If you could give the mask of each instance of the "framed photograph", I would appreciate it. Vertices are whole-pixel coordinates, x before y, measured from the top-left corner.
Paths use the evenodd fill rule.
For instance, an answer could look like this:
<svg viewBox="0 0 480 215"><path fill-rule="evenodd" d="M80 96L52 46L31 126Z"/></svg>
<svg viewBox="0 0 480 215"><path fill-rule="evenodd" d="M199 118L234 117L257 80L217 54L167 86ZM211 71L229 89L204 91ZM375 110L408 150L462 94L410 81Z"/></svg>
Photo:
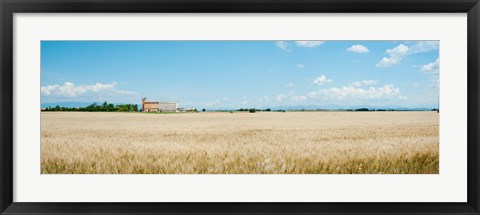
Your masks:
<svg viewBox="0 0 480 215"><path fill-rule="evenodd" d="M410 214L480 214L479 203L478 93L479 89L479 0L454 1L450 0L388 1L353 0L337 1L221 1L115 0L71 1L57 0L19 1L1 0L1 82L2 92L0 206L1 214L278 214L354 214L387 213Z"/></svg>

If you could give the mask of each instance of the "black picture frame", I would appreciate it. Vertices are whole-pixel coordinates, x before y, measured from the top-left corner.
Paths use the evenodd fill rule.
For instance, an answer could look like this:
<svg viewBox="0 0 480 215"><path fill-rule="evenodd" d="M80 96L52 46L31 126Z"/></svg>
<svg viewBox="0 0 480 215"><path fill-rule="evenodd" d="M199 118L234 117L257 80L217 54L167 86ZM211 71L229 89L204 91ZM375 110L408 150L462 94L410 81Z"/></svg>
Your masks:
<svg viewBox="0 0 480 215"><path fill-rule="evenodd" d="M339 214L479 214L479 157L480 153L478 145L479 137L479 110L478 102L480 86L479 77L479 41L479 21L480 7L479 0L318 0L138 0L71 0L0 0L1 22L1 51L0 56L1 76L0 167L0 208L1 214L145 214ZM468 196L466 203L273 203L167 203L37 203L13 202L13 123L13 48L13 13L99 13L132 13L136 12L149 13L254 13L365 13L467 13L468 25L468 155Z"/></svg>

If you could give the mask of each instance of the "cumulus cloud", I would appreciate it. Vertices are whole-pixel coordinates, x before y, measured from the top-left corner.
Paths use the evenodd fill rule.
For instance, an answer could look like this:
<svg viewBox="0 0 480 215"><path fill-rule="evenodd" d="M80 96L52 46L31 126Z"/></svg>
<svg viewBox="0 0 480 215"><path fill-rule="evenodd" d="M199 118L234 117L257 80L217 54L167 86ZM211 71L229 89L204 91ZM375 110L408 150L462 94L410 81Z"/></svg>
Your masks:
<svg viewBox="0 0 480 215"><path fill-rule="evenodd" d="M299 68L303 68L306 67L302 64L297 64L296 67Z"/></svg>
<svg viewBox="0 0 480 215"><path fill-rule="evenodd" d="M295 84L291 83L288 83L286 86L290 88L296 87L295 86Z"/></svg>
<svg viewBox="0 0 480 215"><path fill-rule="evenodd" d="M414 44L410 46L409 50L409 54L412 54L424 52L428 52L433 50L437 50L439 47L439 41L418 41L420 42L415 42Z"/></svg>
<svg viewBox="0 0 480 215"><path fill-rule="evenodd" d="M41 96L64 97L68 97L73 98L85 95L107 94L112 95L132 95L137 93L129 91L121 90L117 90L116 87L117 83L115 82L108 84L97 83L93 85L80 85L76 86L73 82L66 82L62 85L57 85L59 84L43 86L41 88Z"/></svg>
<svg viewBox="0 0 480 215"><path fill-rule="evenodd" d="M310 92L306 95L310 98L319 98L321 93L320 91L315 91L314 92Z"/></svg>
<svg viewBox="0 0 480 215"><path fill-rule="evenodd" d="M421 72L430 76L432 81L432 83L429 88L433 88L438 89L439 87L439 59L438 57L435 61L421 66L419 70Z"/></svg>
<svg viewBox="0 0 480 215"><path fill-rule="evenodd" d="M325 43L325 41L295 41L295 45L299 47L302 47L311 48L319 46Z"/></svg>
<svg viewBox="0 0 480 215"><path fill-rule="evenodd" d="M415 42L407 42L408 46L401 44L398 46L392 49L387 49L386 54L390 56L386 57L383 57L380 62L379 62L375 65L378 67L389 67L399 63L401 59L408 55L436 50L439 48L439 41L419 41Z"/></svg>
<svg viewBox="0 0 480 215"><path fill-rule="evenodd" d="M287 42L283 41L277 41L276 40L275 45L281 49L285 50L289 50L288 48L289 44Z"/></svg>
<svg viewBox="0 0 480 215"><path fill-rule="evenodd" d="M367 86L376 85L374 84L378 83L378 80L363 80L361 81L357 81L350 84L350 86L356 87Z"/></svg>
<svg viewBox="0 0 480 215"><path fill-rule="evenodd" d="M291 100L296 101L305 101L309 98L306 96L293 96L292 95Z"/></svg>
<svg viewBox="0 0 480 215"><path fill-rule="evenodd" d="M322 75L318 77L314 80L313 84L314 83L316 85L322 85L326 83L330 83L334 81L331 79L326 79L328 78L324 75Z"/></svg>
<svg viewBox="0 0 480 215"><path fill-rule="evenodd" d="M409 49L409 47L403 44L400 44L400 45L392 49L387 49L386 54L390 56L388 57L383 57L381 61L376 64L377 67L390 67L394 65L399 63L402 58L406 55Z"/></svg>
<svg viewBox="0 0 480 215"><path fill-rule="evenodd" d="M294 44L299 47L309 48L313 48L321 45L325 43L325 41L295 41ZM289 46L290 45L288 42L284 41L276 41L275 44L277 47L283 50L290 51Z"/></svg>
<svg viewBox="0 0 480 215"><path fill-rule="evenodd" d="M370 50L366 47L362 45L356 44L358 45L354 45L348 48L347 51L357 53L368 53L369 51Z"/></svg>
<svg viewBox="0 0 480 215"><path fill-rule="evenodd" d="M275 98L276 101L281 101L285 99L286 97L287 99L287 95L283 94L278 94Z"/></svg>
<svg viewBox="0 0 480 215"><path fill-rule="evenodd" d="M400 89L395 87L391 84L380 87L376 87L362 88L350 86L345 86L340 88L334 87L328 89L324 89L317 91L311 92L307 95L312 98L320 98L338 100L349 99L353 100L354 99L366 100L373 99L382 99L397 98L402 95L400 95Z"/></svg>
<svg viewBox="0 0 480 215"><path fill-rule="evenodd" d="M429 63L422 66L421 67L419 71L420 71L426 74L438 74L439 72L439 58L438 58L433 62Z"/></svg>

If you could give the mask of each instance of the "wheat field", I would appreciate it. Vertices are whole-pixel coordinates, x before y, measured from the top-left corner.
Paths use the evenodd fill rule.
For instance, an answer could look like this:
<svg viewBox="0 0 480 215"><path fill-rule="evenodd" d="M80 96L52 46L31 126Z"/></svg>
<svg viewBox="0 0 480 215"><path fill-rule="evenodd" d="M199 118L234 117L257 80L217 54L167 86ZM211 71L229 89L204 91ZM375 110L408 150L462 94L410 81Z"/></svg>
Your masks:
<svg viewBox="0 0 480 215"><path fill-rule="evenodd" d="M219 112L166 114L127 113L41 112L41 174L439 174L439 114L435 112L297 112L217 113Z"/></svg>

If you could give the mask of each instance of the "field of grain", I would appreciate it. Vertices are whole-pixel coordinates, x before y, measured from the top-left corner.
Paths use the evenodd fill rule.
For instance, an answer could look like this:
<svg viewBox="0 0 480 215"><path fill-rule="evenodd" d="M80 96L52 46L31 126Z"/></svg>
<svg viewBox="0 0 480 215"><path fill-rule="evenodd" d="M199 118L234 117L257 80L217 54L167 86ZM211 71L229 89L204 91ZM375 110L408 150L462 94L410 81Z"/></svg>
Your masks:
<svg viewBox="0 0 480 215"><path fill-rule="evenodd" d="M439 174L439 114L435 112L303 112L205 113L155 114L137 113L41 112L41 174L333 174Z"/></svg>

